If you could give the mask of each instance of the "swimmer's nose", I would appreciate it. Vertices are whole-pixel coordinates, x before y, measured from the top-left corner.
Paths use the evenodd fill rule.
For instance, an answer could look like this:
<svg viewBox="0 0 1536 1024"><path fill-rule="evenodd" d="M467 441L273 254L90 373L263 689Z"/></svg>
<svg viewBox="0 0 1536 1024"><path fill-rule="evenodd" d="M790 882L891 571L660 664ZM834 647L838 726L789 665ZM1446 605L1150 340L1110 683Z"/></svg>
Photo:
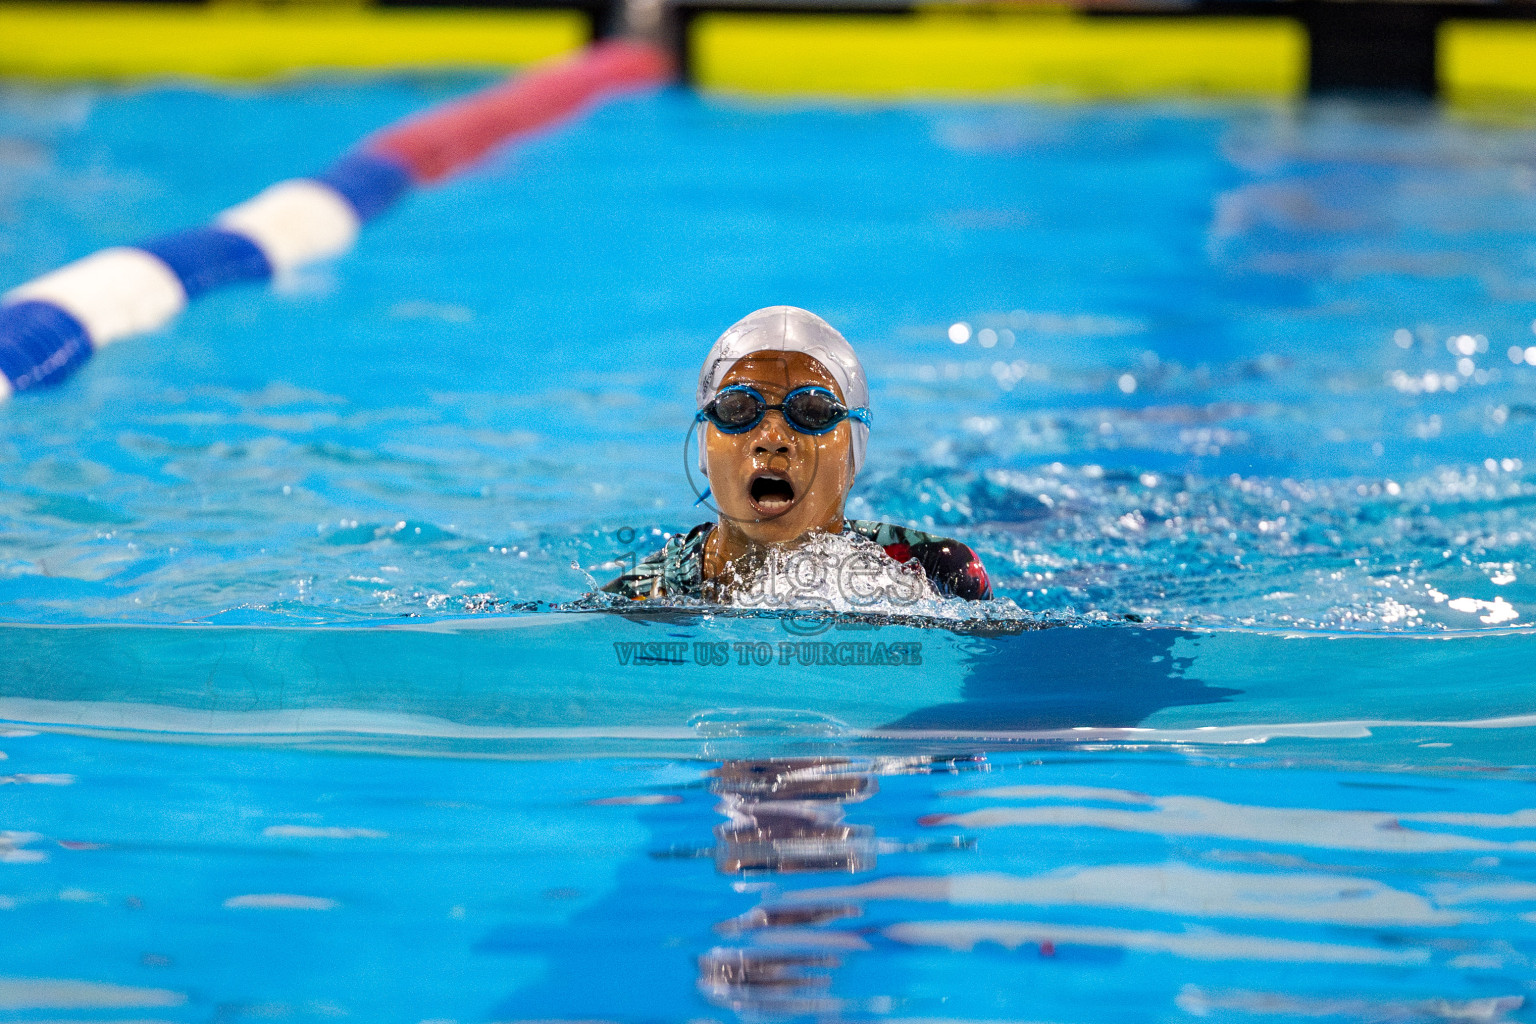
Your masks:
<svg viewBox="0 0 1536 1024"><path fill-rule="evenodd" d="M758 454L767 454L771 453L786 454L790 452L791 433L780 412L774 411L767 414L759 425L754 440L754 451Z"/></svg>

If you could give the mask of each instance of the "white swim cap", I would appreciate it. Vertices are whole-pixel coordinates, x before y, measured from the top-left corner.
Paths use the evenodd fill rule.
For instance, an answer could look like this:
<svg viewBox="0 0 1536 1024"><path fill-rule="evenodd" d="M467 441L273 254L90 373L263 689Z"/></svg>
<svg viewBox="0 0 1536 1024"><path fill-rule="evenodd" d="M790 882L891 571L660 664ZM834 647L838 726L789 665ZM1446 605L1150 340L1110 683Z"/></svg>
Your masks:
<svg viewBox="0 0 1536 1024"><path fill-rule="evenodd" d="M841 389L843 399L849 409L868 408L868 387L865 373L852 347L835 328L811 312L793 306L774 306L755 311L734 324L715 342L703 364L697 388L697 405L701 409L712 400L727 372L744 356L761 351L799 352L812 357L828 371ZM854 472L858 473L864 460L869 428L867 424L851 418L845 421L851 430L851 452ZM698 435L698 462L700 470L707 475L704 445L704 426L701 422Z"/></svg>

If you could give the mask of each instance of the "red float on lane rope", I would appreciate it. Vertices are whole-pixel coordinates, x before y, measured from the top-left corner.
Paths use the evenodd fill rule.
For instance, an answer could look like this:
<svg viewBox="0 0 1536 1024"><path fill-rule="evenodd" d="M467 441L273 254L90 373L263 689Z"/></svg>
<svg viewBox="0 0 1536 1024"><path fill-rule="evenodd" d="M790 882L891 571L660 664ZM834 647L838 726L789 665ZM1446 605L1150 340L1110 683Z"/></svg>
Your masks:
<svg viewBox="0 0 1536 1024"><path fill-rule="evenodd" d="M454 173L506 142L568 118L590 102L606 94L655 86L671 81L676 73L670 56L657 46L631 40L615 40L595 44L580 56L538 68L515 79L435 109L384 130L363 146L366 151L394 160L406 167L416 183L432 182Z"/></svg>

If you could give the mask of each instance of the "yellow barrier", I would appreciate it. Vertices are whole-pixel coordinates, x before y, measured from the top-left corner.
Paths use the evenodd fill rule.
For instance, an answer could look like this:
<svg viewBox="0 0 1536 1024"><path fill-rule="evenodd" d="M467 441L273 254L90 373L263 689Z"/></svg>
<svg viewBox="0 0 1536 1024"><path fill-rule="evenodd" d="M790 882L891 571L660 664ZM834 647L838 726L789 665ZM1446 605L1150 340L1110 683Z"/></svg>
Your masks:
<svg viewBox="0 0 1536 1024"><path fill-rule="evenodd" d="M507 68L566 53L584 45L588 26L580 13L565 11L454 11L379 9L320 4L267 7L240 5L0 3L0 76L113 79L169 75L245 79L316 69L401 69L463 67Z"/></svg>
<svg viewBox="0 0 1536 1024"><path fill-rule="evenodd" d="M705 88L762 95L815 95L872 98L1056 93L1066 96L1116 97L1158 94L1293 96L1306 86L1306 33L1291 19L1088 18L1065 9L995 9L932 10L914 15L704 14L694 22L692 41L696 79ZM586 19L575 11L382 9L344 0L265 4L11 3L0 0L0 75L68 79L116 79L171 75L248 80L318 69L364 70L515 67L573 51L586 41ZM1440 31L1440 74L1445 95L1455 104L1536 99L1536 23L1450 20Z"/></svg>
<svg viewBox="0 0 1536 1024"><path fill-rule="evenodd" d="M1442 25L1439 38L1440 79L1444 96L1454 104L1473 104L1517 100L1528 102L1536 97L1536 24L1525 22L1448 21Z"/></svg>
<svg viewBox="0 0 1536 1024"><path fill-rule="evenodd" d="M1153 93L1280 96L1298 95L1305 86L1307 51L1305 31L1291 19L1089 18L1065 12L992 12L981 13L933 12L916 15L768 15L713 13L701 15L694 25L693 48L696 79L705 87L744 93L823 95L890 98L918 95L989 95L1043 91L1090 97L1132 96Z"/></svg>

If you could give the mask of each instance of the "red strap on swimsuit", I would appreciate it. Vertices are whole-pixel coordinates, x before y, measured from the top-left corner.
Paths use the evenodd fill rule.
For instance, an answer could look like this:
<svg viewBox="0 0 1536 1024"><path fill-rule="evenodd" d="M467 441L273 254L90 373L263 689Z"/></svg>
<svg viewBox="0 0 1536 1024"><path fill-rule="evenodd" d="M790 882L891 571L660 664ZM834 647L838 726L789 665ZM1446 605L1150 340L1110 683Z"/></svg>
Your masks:
<svg viewBox="0 0 1536 1024"><path fill-rule="evenodd" d="M887 555L898 562L905 563L916 557L930 580L943 594L956 596L969 600L987 600L994 597L989 577L980 558L967 546L955 541L917 544L918 549L915 553L911 544L900 542L883 546Z"/></svg>

